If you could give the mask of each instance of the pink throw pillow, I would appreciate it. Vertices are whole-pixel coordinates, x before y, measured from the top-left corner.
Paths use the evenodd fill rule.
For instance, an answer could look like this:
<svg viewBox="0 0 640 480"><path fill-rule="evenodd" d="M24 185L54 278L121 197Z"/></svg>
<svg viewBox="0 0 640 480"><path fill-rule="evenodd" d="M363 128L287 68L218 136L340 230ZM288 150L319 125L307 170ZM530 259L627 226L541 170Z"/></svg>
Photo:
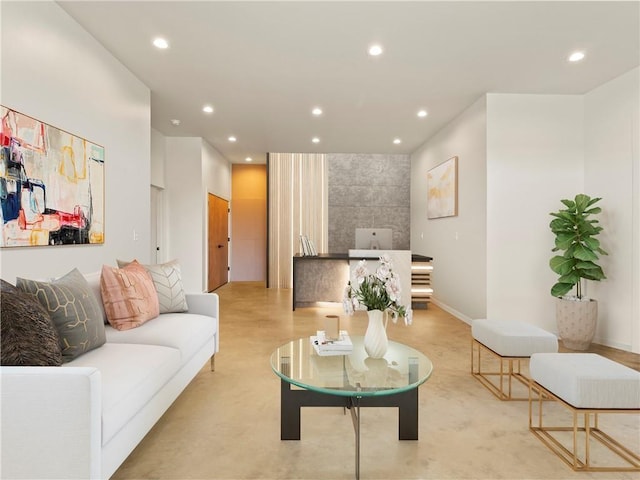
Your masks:
<svg viewBox="0 0 640 480"><path fill-rule="evenodd" d="M135 261L121 269L104 265L102 269L100 285L102 297L108 322L115 328L119 330L126 330L138 327L147 321L159 316L159 300L151 276L139 262Z"/></svg>

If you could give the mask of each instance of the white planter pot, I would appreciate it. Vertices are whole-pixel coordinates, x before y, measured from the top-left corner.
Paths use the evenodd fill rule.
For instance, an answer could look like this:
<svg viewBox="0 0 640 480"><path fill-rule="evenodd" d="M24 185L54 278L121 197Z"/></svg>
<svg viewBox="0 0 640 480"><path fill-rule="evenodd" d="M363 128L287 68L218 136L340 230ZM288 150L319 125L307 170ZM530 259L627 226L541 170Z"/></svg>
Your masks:
<svg viewBox="0 0 640 480"><path fill-rule="evenodd" d="M583 351L588 349L595 335L597 322L597 300L583 301L575 301L556 298L556 317L559 335L565 347L574 350L579 350Z"/></svg>

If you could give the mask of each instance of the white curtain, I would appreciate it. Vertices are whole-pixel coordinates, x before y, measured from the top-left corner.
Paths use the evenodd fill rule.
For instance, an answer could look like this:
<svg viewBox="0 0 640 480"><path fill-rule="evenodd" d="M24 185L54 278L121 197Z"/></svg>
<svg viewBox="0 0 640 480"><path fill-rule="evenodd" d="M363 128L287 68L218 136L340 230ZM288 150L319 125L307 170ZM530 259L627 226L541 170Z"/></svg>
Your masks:
<svg viewBox="0 0 640 480"><path fill-rule="evenodd" d="M328 246L328 225L327 168L324 154L308 154L270 153L268 162L269 188L269 284L270 288L292 288L292 256L301 252L300 235L306 235L314 244L318 253L326 253Z"/></svg>

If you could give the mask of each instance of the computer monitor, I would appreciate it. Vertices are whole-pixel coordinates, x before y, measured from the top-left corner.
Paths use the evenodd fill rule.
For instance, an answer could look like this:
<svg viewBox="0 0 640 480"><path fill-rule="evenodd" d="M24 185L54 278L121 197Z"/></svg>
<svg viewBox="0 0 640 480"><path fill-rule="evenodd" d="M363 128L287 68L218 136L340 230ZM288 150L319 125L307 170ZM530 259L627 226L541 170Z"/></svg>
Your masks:
<svg viewBox="0 0 640 480"><path fill-rule="evenodd" d="M386 250L392 250L392 229L386 228L356 228L355 233L355 249Z"/></svg>

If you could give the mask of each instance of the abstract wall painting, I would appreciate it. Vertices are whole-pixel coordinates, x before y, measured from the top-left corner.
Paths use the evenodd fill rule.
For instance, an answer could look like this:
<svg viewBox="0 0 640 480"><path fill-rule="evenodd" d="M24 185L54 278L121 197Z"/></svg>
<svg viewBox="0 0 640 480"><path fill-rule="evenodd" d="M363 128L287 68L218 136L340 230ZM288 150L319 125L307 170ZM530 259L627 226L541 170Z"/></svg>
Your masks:
<svg viewBox="0 0 640 480"><path fill-rule="evenodd" d="M445 217L456 216L458 212L457 197L457 164L458 156L449 159L428 171L427 178L427 211L429 219L433 219Z"/></svg>
<svg viewBox="0 0 640 480"><path fill-rule="evenodd" d="M0 247L17 247L50 245L95 244L104 244L104 147L93 143L28 116L0 105L1 126L0 137Z"/></svg>

